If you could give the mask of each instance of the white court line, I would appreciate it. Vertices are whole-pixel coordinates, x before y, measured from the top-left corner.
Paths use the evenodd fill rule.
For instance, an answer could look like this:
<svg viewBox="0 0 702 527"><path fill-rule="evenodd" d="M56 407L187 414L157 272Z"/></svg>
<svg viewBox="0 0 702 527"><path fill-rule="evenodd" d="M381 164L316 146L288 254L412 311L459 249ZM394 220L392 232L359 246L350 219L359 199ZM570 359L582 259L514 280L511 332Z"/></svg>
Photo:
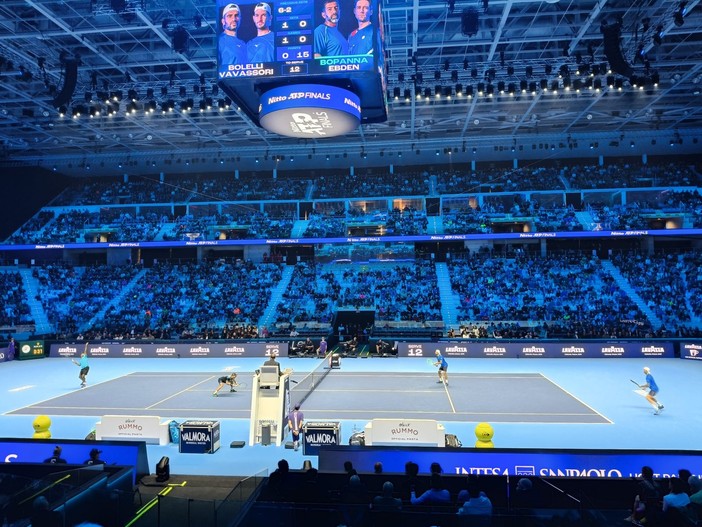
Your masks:
<svg viewBox="0 0 702 527"><path fill-rule="evenodd" d="M216 376L212 376L208 378L180 391L175 393L170 396L163 399L151 405L144 408L146 410L152 409L155 406L160 404L181 394L188 391L192 388L196 387L204 383L216 378Z"/></svg>
<svg viewBox="0 0 702 527"><path fill-rule="evenodd" d="M598 415L604 419L610 424L615 424L611 420L583 401L579 398L575 396L571 393L549 378L542 374L541 375L542 377L559 389L583 405L591 410L597 415Z"/></svg>
<svg viewBox="0 0 702 527"><path fill-rule="evenodd" d="M455 407L452 400L451 396L449 392L447 383L445 382L444 381L443 386L444 388L450 405L453 412L454 413L456 413Z"/></svg>
<svg viewBox="0 0 702 527"><path fill-rule="evenodd" d="M36 387L36 385L26 385L19 387L10 389L7 391L11 393L14 392L18 392L22 391Z"/></svg>

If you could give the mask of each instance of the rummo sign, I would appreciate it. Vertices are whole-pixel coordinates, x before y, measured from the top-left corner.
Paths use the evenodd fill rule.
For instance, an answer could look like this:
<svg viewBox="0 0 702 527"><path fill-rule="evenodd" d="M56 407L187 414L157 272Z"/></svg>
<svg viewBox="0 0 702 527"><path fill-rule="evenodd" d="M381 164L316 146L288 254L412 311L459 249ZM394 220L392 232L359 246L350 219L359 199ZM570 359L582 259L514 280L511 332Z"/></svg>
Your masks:
<svg viewBox="0 0 702 527"><path fill-rule="evenodd" d="M287 342L254 342L223 343L218 342L196 343L160 343L106 342L88 345L88 353L89 357L104 357L117 358L122 357L137 358L141 357L148 358L164 357L179 358L210 357L218 358L233 357L268 357L274 354L281 356L287 356L289 346ZM50 345L50 357L78 357L84 348L84 343L55 343Z"/></svg>
<svg viewBox="0 0 702 527"><path fill-rule="evenodd" d="M481 341L465 339L456 341L438 342L398 342L398 353L399 357L424 357L433 358L437 349L447 358L501 358L562 358L638 358L673 357L674 351L673 343L669 342L601 342L596 341L540 342L509 342Z"/></svg>

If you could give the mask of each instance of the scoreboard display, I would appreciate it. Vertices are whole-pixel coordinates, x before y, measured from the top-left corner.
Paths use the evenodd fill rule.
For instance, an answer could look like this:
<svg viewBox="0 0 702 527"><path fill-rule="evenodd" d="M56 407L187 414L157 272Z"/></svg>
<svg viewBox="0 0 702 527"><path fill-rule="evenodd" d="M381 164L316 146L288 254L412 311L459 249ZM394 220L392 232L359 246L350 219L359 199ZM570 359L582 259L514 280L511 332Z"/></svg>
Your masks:
<svg viewBox="0 0 702 527"><path fill-rule="evenodd" d="M261 98L267 91L296 84L325 86L347 90L360 98L361 122L381 122L387 119L387 104L385 92L385 65L383 45L382 19L378 0L278 0L274 2L241 1L236 3L218 0L218 77L220 86L244 111L253 121L260 124Z"/></svg>

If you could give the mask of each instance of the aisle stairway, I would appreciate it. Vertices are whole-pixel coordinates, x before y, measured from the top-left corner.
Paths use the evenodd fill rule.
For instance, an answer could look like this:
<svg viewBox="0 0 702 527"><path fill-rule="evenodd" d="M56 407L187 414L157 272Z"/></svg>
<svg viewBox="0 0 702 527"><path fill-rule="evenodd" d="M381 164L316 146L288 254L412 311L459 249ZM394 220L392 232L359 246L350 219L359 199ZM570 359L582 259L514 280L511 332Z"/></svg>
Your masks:
<svg viewBox="0 0 702 527"><path fill-rule="evenodd" d="M615 282L631 299L646 316L654 328L659 328L663 323L648 306L644 299L636 292L630 282L626 279L615 265L610 260L602 260L601 263L603 268L614 278Z"/></svg>
<svg viewBox="0 0 702 527"><path fill-rule="evenodd" d="M442 308L441 313L445 328L454 327L458 324L458 308L460 304L460 300L457 294L453 292L452 288L447 264L443 262L436 262L435 267L437 278L437 285L439 290Z"/></svg>
<svg viewBox="0 0 702 527"><path fill-rule="evenodd" d="M296 220L292 228L291 233L291 238L302 238L309 224L309 220Z"/></svg>
<svg viewBox="0 0 702 527"><path fill-rule="evenodd" d="M39 299L39 285L38 281L32 274L31 268L23 268L18 271L22 278L24 288L26 292L31 315L36 325L35 333L39 335L53 333L54 331L49 321L46 313Z"/></svg>
<svg viewBox="0 0 702 527"><path fill-rule="evenodd" d="M595 225L594 220L590 212L586 211L580 211L575 213L576 218L585 231L591 231Z"/></svg>
<svg viewBox="0 0 702 527"><path fill-rule="evenodd" d="M270 300L263 315L258 322L258 327L261 328L265 326L270 328L271 324L275 321L278 304L282 302L283 296L287 289L288 289L295 266L286 265L283 270L281 280L272 291Z"/></svg>

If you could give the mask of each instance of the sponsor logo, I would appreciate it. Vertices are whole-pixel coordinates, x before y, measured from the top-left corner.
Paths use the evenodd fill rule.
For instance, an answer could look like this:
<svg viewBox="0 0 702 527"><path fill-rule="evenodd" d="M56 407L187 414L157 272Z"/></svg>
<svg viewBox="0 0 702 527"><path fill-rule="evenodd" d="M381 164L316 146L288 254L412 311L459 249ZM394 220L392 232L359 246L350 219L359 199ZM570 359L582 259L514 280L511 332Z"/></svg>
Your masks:
<svg viewBox="0 0 702 527"><path fill-rule="evenodd" d="M662 347L652 346L648 346L646 347L642 347L641 349L641 353L645 355L661 355L665 353L665 349Z"/></svg>
<svg viewBox="0 0 702 527"><path fill-rule="evenodd" d="M209 433L202 431L185 431L181 433L181 439L186 442L207 443L211 441L211 436Z"/></svg>
<svg viewBox="0 0 702 527"><path fill-rule="evenodd" d="M610 356L617 355L617 356L624 355L625 351L624 347L610 346L609 347L605 347L601 348L601 353L604 355Z"/></svg>
<svg viewBox="0 0 702 527"><path fill-rule="evenodd" d="M310 113L296 112L291 115L292 120L289 124L292 131L296 133L302 134L323 136L327 135L327 130L333 128L333 124L327 113L322 111Z"/></svg>
<svg viewBox="0 0 702 527"><path fill-rule="evenodd" d="M506 354L506 348L502 347L494 346L490 347L485 347L483 348L483 352L485 355L489 355L493 356L498 355L502 355Z"/></svg>
<svg viewBox="0 0 702 527"><path fill-rule="evenodd" d="M93 356L104 356L109 354L109 348L107 347L102 346L99 346L95 347L89 348L90 354Z"/></svg>
<svg viewBox="0 0 702 527"><path fill-rule="evenodd" d="M558 469L543 468L539 470L539 476L556 476L575 477L598 478L623 478L622 474L619 470L615 469L594 468L588 469L568 468Z"/></svg>
<svg viewBox="0 0 702 527"><path fill-rule="evenodd" d="M569 346L571 347L567 347L561 348L561 352L563 355L570 356L579 356L584 354L585 353L585 349L581 347Z"/></svg>
<svg viewBox="0 0 702 527"><path fill-rule="evenodd" d="M157 347L155 351L157 355L172 355L176 354L176 350L175 348L166 346L167 347Z"/></svg>
<svg viewBox="0 0 702 527"><path fill-rule="evenodd" d="M522 347L522 354L530 356L544 355L546 352L545 348L541 347L532 346L530 347Z"/></svg>
<svg viewBox="0 0 702 527"><path fill-rule="evenodd" d="M337 438L335 434L329 433L319 432L314 433L309 433L305 434L305 440L307 444L317 445L322 444L326 444L337 445Z"/></svg>
<svg viewBox="0 0 702 527"><path fill-rule="evenodd" d="M189 353L194 356L198 356L207 355L211 352L209 347L201 346L197 346L199 347L192 347L189 349Z"/></svg>
<svg viewBox="0 0 702 527"><path fill-rule="evenodd" d="M127 347L123 348L122 353L126 356L130 356L141 355L143 351L141 347L137 347L133 346L131 347Z"/></svg>
<svg viewBox="0 0 702 527"><path fill-rule="evenodd" d="M135 420L131 419L127 419L123 424L119 424L117 428L120 431L142 431L142 426L138 424Z"/></svg>

